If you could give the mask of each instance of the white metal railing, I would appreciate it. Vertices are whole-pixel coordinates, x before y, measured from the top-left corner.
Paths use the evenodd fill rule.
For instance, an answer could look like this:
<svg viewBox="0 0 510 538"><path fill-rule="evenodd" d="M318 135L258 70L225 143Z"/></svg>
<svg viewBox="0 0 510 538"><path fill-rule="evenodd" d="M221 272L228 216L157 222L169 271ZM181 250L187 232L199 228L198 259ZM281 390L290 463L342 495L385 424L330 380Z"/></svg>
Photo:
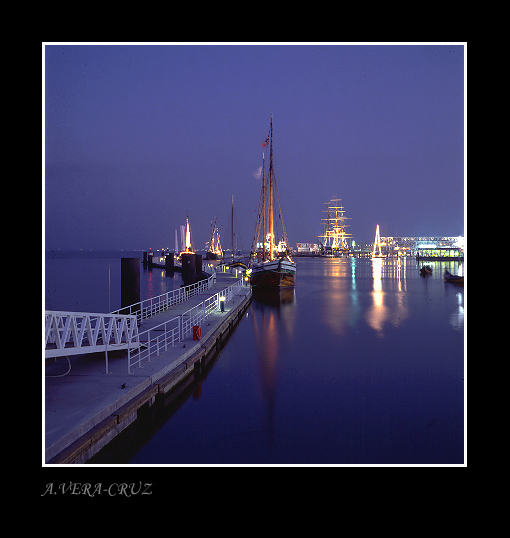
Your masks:
<svg viewBox="0 0 510 538"><path fill-rule="evenodd" d="M168 309L173 306L181 303L209 289L216 280L215 272L211 277L190 285L173 290L161 295L127 306L121 308L112 312L111 314L117 314L121 313L136 316L138 323Z"/></svg>
<svg viewBox="0 0 510 538"><path fill-rule="evenodd" d="M184 313L143 332L138 333L138 319L145 319L174 305L207 289L215 280L215 274L206 281L171 292L142 302L142 309L136 313L124 314L117 313L131 307L127 307L111 313L90 313L59 311L45 311L45 358L49 358L105 351L106 361L106 370L108 374L108 350L127 349L128 355L128 373L131 373L131 368L137 364L140 368L143 361L151 361L151 357L158 356L169 347L173 347L191 334L195 325L199 325L212 314L220 309L221 299L226 303L230 301L243 284L243 279L238 280L228 287L191 308ZM203 282L208 282L205 289Z"/></svg>
<svg viewBox="0 0 510 538"><path fill-rule="evenodd" d="M67 355L72 355L117 349L128 349L128 355L130 349L138 346L138 329L136 316L115 314L67 312L63 311L45 311L45 357L49 358Z"/></svg>
<svg viewBox="0 0 510 538"><path fill-rule="evenodd" d="M139 334L140 347L128 356L128 373L132 373L130 368L137 366L141 368L144 361L150 362L152 358L159 355L170 347L175 347L175 344L180 342L192 333L194 326L200 325L212 314L220 309L220 301L223 297L225 303L229 302L235 295L237 290L243 286L243 279L240 279L227 288L210 297L178 316L140 333Z"/></svg>
<svg viewBox="0 0 510 538"><path fill-rule="evenodd" d="M161 352L167 351L169 347L174 347L176 343L181 342L181 322L180 315L138 334L140 345L134 354L128 354L128 373L131 374L131 368L137 365L141 368L144 361L150 362L152 357L159 356Z"/></svg>

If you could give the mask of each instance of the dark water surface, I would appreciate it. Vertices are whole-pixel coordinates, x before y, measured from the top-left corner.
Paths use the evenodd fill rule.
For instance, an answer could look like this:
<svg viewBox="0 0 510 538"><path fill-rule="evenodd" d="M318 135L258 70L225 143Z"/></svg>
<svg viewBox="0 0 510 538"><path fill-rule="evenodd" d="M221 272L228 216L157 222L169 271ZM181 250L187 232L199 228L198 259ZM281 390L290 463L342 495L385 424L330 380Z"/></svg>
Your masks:
<svg viewBox="0 0 510 538"><path fill-rule="evenodd" d="M146 420L140 419L92 462L99 463L166 464L462 464L464 460L464 288L443 282L444 267L453 273L463 272L458 262L431 262L433 275L421 278L415 259L345 259L299 258L295 290L277 300L254 298L251 306L204 379L195 384L178 400L156 408ZM68 297L71 303L106 312L104 293L108 293L108 271L100 289L87 299L76 289L90 287L94 263L103 269L121 261L98 259L76 273ZM141 271L142 300L150 288L155 296L166 291L165 286L180 285L180 275L168 279L160 269L151 273ZM46 296L50 304L55 274L59 273L60 287L70 277L63 266L53 267L47 261ZM55 309L76 309L55 300ZM116 286L120 290L120 275L116 275ZM119 307L110 298L111 310ZM69 268L76 260L66 262Z"/></svg>
<svg viewBox="0 0 510 538"><path fill-rule="evenodd" d="M143 253L139 251L113 251L101 252L87 251L65 252L46 252L45 263L45 309L84 312L111 312L120 308L121 304L120 292L121 288L121 257L138 257L142 261ZM183 283L181 273L176 273L171 277L167 277L164 270L156 268L150 271L140 263L140 296L141 300L157 296L177 288Z"/></svg>

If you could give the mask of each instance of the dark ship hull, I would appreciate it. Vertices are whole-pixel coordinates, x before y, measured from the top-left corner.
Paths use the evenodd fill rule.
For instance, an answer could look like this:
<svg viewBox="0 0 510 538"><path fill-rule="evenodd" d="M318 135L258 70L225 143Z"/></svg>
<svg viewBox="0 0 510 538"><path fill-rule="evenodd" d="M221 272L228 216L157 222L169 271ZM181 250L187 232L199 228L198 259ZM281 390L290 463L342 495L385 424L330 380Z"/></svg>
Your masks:
<svg viewBox="0 0 510 538"><path fill-rule="evenodd" d="M260 289L273 289L290 288L295 286L296 264L286 259L278 259L272 261L264 262L253 266L250 278L251 284L255 292L257 287Z"/></svg>

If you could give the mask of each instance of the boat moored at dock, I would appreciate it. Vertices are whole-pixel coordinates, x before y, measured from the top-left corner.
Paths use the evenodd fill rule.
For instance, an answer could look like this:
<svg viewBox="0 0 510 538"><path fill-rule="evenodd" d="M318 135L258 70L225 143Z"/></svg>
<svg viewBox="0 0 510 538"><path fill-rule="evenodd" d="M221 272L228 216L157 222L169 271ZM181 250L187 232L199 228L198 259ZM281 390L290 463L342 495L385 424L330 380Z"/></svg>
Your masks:
<svg viewBox="0 0 510 538"><path fill-rule="evenodd" d="M252 286L255 290L259 286L266 288L283 288L295 286L296 264L287 258L282 258L255 265L251 268L250 278Z"/></svg>
<svg viewBox="0 0 510 538"><path fill-rule="evenodd" d="M280 205L274 172L273 159L273 137L272 116L271 114L270 131L270 152L269 175L269 187L266 193L265 160L263 155L262 176L262 189L261 198L254 237L255 241L252 247L250 267L247 272L254 291L264 291L279 290L283 288L289 288L295 286L296 266L291 257L287 247L289 243L287 238ZM275 194L279 210L279 215L282 220L282 227L283 237L281 241L276 242L274 220ZM267 205L268 231L266 234L266 206ZM257 241L262 234L262 242ZM266 205L266 194L268 198Z"/></svg>
<svg viewBox="0 0 510 538"><path fill-rule="evenodd" d="M445 269L444 277L444 281L447 282L463 285L464 283L464 277L461 275L454 275L450 273L449 272L449 271Z"/></svg>

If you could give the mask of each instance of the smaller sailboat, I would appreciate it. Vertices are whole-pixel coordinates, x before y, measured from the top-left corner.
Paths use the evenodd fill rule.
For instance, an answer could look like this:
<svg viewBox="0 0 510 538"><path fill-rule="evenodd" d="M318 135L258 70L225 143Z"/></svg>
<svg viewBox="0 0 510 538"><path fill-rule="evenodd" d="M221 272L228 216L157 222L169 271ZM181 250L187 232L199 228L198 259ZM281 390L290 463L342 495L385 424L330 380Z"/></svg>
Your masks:
<svg viewBox="0 0 510 538"><path fill-rule="evenodd" d="M214 226L211 222L211 238L207 248L206 259L209 260L221 260L223 257L223 252L220 241L220 233L216 223L218 217L216 217L214 222Z"/></svg>
<svg viewBox="0 0 510 538"><path fill-rule="evenodd" d="M372 258L383 258L384 256L381 249L380 238L379 225L377 225L376 230L373 253L372 254Z"/></svg>
<svg viewBox="0 0 510 538"><path fill-rule="evenodd" d="M180 254L182 257L182 254L193 254L194 252L192 247L191 236L191 232L189 220L189 216L186 216L186 222L185 229L183 230L182 245L183 249ZM184 228L182 225L181 228Z"/></svg>
<svg viewBox="0 0 510 538"><path fill-rule="evenodd" d="M270 133L270 153L269 176L269 188L266 190L265 167L265 160L263 155L262 176L262 190L255 236L255 242L252 248L248 272L254 291L265 291L278 290L295 287L296 265L291 258L287 247L288 243L282 217L283 240L277 243L275 238L274 221L275 198L277 199L280 217L282 214L279 202L273 163L273 135L272 116L271 114ZM266 233L266 205L267 207L268 229ZM262 231L262 243L257 243Z"/></svg>
<svg viewBox="0 0 510 538"><path fill-rule="evenodd" d="M458 284L464 284L464 277L460 275L454 275L450 273L449 272L449 271L445 269L444 277L444 281L447 282Z"/></svg>

